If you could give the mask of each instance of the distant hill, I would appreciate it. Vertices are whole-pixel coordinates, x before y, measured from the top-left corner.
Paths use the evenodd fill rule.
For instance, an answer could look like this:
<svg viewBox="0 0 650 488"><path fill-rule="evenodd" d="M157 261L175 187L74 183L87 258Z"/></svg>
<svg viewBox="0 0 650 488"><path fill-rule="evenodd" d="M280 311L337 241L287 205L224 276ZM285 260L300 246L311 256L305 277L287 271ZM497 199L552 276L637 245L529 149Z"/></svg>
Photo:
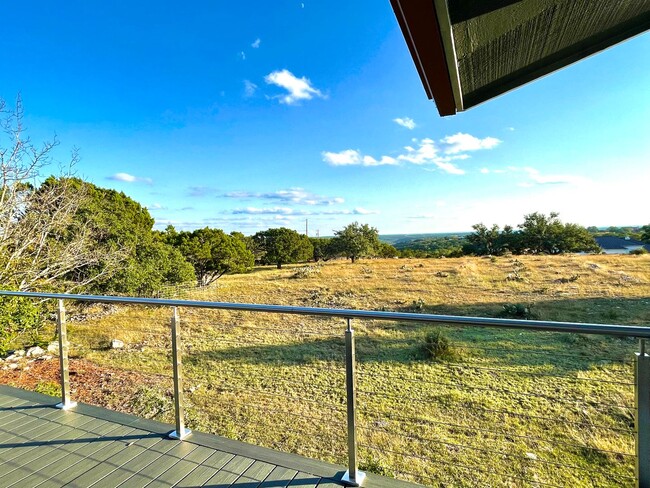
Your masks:
<svg viewBox="0 0 650 488"><path fill-rule="evenodd" d="M450 232L448 233L433 233L411 234L392 234L380 235L379 238L382 242L388 243L400 249L408 248L410 244L420 243L422 242L438 240L447 240L454 237L463 238L472 232Z"/></svg>

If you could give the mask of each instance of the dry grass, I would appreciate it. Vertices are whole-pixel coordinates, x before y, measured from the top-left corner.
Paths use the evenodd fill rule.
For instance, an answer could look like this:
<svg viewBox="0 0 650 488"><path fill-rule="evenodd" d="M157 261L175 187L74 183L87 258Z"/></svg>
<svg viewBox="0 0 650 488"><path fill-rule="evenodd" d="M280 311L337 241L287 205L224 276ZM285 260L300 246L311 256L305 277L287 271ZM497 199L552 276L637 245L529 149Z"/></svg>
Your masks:
<svg viewBox="0 0 650 488"><path fill-rule="evenodd" d="M442 329L454 350L453 359L434 361L425 354L425 336L435 328L416 324L357 321L361 460L366 469L435 486L540 486L633 486L633 453L632 376L633 340L552 333L525 333L509 330L448 327ZM315 272L305 272L303 266L288 266L284 269L260 268L249 274L223 277L215 287L195 293L194 298L204 300L486 316L500 316L506 304L522 304L531 316L547 320L647 325L650 321L650 256L533 256L423 260L383 260L325 263ZM295 316L181 309L188 422L193 428L332 461L345 462L344 415L343 320ZM131 369L150 374L169 374L168 310L124 307L106 316L73 323L69 330L76 354L105 367ZM127 351L107 350L104 346L114 336L127 342Z"/></svg>

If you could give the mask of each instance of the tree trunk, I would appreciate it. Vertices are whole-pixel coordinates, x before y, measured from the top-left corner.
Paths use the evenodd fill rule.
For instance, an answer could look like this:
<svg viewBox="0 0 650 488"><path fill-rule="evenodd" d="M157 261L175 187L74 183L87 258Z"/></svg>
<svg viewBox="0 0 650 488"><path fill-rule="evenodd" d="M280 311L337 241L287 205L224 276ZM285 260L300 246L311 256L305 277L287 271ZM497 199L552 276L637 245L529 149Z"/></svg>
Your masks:
<svg viewBox="0 0 650 488"><path fill-rule="evenodd" d="M277 264L277 269L281 269L282 265L281 261L280 263L279 261Z"/></svg>

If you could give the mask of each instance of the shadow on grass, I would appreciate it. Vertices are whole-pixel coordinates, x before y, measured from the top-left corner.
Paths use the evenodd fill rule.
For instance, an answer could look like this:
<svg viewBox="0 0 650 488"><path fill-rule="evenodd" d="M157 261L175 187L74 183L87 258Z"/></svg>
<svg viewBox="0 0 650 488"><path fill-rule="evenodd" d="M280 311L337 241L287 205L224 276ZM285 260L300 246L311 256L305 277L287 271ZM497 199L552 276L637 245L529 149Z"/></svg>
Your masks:
<svg viewBox="0 0 650 488"><path fill-rule="evenodd" d="M547 366L563 372L582 370L614 364L633 362L637 341L631 338L552 332L540 332L501 328L405 322L362 321L354 320L357 328L356 342L357 361L361 363L398 363L405 364L431 362L424 348L424 337L435 330L442 330L457 353L454 362L464 363L479 359L492 365L505 366ZM340 337L304 339L300 337L298 330L296 336L282 336L282 344L275 338L268 344L244 344L239 346L228 343L224 347L208 351L193 351L183 361L198 367L205 366L206 362L233 361L251 364L302 365L320 362L343 362L345 351L343 330ZM609 310L649 308L647 299L592 299L586 300L555 301L551 304L541 304L542 317L547 306ZM418 313L492 317L498 317L505 304L473 305L468 314L468 307L448 305L433 306L417 303ZM413 308L407 307L396 311L413 312Z"/></svg>

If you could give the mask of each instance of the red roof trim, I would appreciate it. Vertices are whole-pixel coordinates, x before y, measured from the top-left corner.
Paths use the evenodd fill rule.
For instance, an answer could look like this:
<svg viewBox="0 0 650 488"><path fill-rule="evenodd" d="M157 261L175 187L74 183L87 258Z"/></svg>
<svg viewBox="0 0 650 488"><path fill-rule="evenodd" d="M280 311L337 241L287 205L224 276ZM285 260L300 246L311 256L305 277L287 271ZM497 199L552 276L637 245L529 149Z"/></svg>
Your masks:
<svg viewBox="0 0 650 488"><path fill-rule="evenodd" d="M434 98L437 108L441 116L456 115L456 107L438 21L435 10L433 0L391 0L392 6L425 89L429 98Z"/></svg>

